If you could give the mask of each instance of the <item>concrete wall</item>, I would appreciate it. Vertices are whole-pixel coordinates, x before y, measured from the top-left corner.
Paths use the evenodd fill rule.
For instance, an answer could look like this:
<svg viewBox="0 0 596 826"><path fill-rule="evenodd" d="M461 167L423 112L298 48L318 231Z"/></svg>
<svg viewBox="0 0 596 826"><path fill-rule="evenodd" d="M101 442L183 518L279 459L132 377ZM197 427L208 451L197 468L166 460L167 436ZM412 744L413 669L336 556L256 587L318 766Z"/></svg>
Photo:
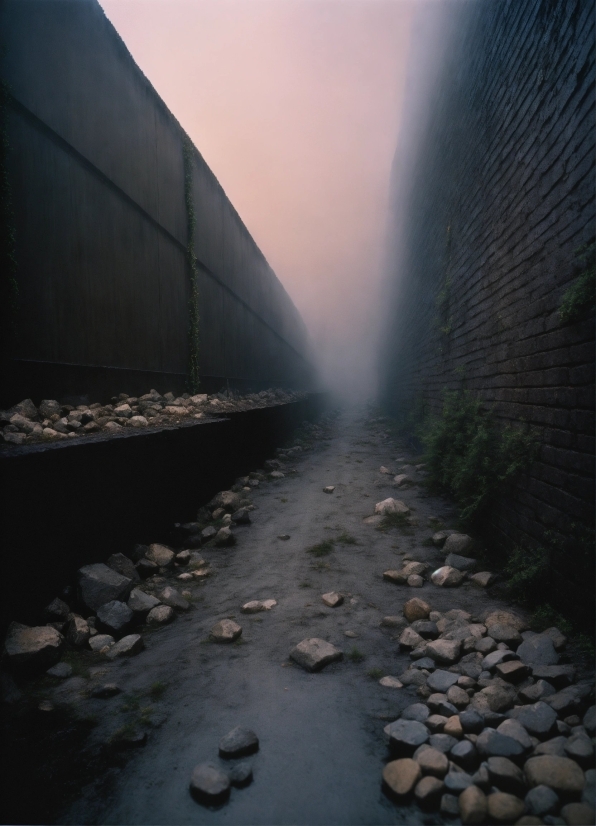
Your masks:
<svg viewBox="0 0 596 826"><path fill-rule="evenodd" d="M390 311L383 355L385 397L395 411L407 412L417 405L438 412L443 389L470 388L505 422L527 421L538 429L541 453L531 469L493 508L485 536L504 545L543 543L546 530L552 530L566 551L553 556L553 573L561 600L573 601L581 590L593 602L593 581L587 573L586 560L578 557L573 526L594 526L594 313L564 325L558 313L563 296L583 268L576 250L594 240L594 5L586 0L527 0L516 2L491 0L453 5L448 48L430 104L430 112L417 155L397 159L394 186L394 245Z"/></svg>
<svg viewBox="0 0 596 826"><path fill-rule="evenodd" d="M20 395L57 395L59 385L106 393L183 388L188 368L189 282L183 148L185 134L132 58L96 0L4 0L0 12L0 29L6 50L2 74L12 93L8 108L9 171L15 216L19 295L17 335L12 354L18 363L12 382ZM306 332L300 316L200 154L192 148L192 189L196 214L195 245L199 265L200 369L206 385L220 384L227 379L245 386L283 384L304 387L312 383Z"/></svg>

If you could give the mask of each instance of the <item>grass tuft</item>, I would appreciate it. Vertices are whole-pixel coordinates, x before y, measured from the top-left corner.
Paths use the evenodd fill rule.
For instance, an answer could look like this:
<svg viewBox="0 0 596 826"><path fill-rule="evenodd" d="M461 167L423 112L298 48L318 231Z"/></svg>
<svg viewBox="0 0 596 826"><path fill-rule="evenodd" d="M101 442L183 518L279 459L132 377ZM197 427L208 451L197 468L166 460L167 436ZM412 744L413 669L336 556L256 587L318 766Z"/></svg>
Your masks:
<svg viewBox="0 0 596 826"><path fill-rule="evenodd" d="M379 668L372 668L367 671L367 674L371 679L378 680L383 677L383 673L385 672Z"/></svg>
<svg viewBox="0 0 596 826"><path fill-rule="evenodd" d="M323 540L323 541L307 549L307 553L308 553L316 557L320 557L328 555L334 550L334 544L335 540Z"/></svg>
<svg viewBox="0 0 596 826"><path fill-rule="evenodd" d="M347 659L354 663L358 663L362 662L365 658L365 656L358 648L354 646L346 655Z"/></svg>

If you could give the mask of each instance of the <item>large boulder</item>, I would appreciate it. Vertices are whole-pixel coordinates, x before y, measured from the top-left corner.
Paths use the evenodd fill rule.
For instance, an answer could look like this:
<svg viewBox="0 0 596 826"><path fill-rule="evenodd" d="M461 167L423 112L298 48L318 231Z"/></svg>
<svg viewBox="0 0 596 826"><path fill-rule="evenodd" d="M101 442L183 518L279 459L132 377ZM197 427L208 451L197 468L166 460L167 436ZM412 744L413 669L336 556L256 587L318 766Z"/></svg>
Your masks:
<svg viewBox="0 0 596 826"><path fill-rule="evenodd" d="M133 586L133 581L129 578L123 576L105 564L95 563L81 568L78 572L78 585L81 599L90 610L95 611L106 603L115 600L125 601L128 597Z"/></svg>
<svg viewBox="0 0 596 826"><path fill-rule="evenodd" d="M5 642L5 649L10 663L23 670L46 670L58 662L65 646L65 638L55 629L49 626L30 627L13 621L9 626Z"/></svg>

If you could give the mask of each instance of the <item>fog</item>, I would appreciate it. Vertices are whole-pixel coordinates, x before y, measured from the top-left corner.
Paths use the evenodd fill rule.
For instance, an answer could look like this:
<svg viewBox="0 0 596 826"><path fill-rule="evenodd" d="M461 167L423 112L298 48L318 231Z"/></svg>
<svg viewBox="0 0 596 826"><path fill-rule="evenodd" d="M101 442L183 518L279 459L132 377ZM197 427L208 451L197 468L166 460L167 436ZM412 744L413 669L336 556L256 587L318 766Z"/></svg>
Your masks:
<svg viewBox="0 0 596 826"><path fill-rule="evenodd" d="M392 163L394 180L403 179L417 131L403 120L404 97L409 100L410 120L419 62L432 61L433 49L425 49L424 28L412 23L420 14L420 0L189 0L100 0L103 7L138 64L199 149L304 318L311 336L315 355L324 383L352 400L375 393L377 348L382 321L383 282L388 272L395 276L395 245L387 244L395 232L395 191L392 212L388 213ZM397 141L403 150L394 164Z"/></svg>

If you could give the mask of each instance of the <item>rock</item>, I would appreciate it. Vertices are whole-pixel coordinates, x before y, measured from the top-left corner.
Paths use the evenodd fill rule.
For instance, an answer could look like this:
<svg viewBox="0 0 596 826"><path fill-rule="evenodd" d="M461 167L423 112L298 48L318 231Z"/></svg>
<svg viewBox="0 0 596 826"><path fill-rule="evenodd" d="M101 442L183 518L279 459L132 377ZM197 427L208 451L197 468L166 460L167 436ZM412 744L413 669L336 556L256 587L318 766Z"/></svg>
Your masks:
<svg viewBox="0 0 596 826"><path fill-rule="evenodd" d="M441 639L430 642L426 645L426 654L439 664L450 665L456 662L459 658L461 647L461 643L455 640L453 641Z"/></svg>
<svg viewBox="0 0 596 826"><path fill-rule="evenodd" d="M91 696L100 699L108 699L122 692L120 688L116 683L106 683L98 685L91 689Z"/></svg>
<svg viewBox="0 0 596 826"><path fill-rule="evenodd" d="M526 784L524 775L520 769L508 758L496 756L490 756L487 761L490 778L493 784L499 788L499 790L519 796L525 794L526 788Z"/></svg>
<svg viewBox="0 0 596 826"><path fill-rule="evenodd" d="M472 784L462 791L458 801L459 811L461 816L462 824L482 824L486 818L488 807L487 798L483 791L475 785Z"/></svg>
<svg viewBox="0 0 596 826"><path fill-rule="evenodd" d="M430 746L443 753L447 754L457 743L457 739L449 735L442 733L436 733L431 735L428 742Z"/></svg>
<svg viewBox="0 0 596 826"><path fill-rule="evenodd" d="M45 670L58 662L64 649L65 639L57 630L48 626L30 627L13 621L9 626L5 641L5 649L10 663L24 670Z"/></svg>
<svg viewBox="0 0 596 826"><path fill-rule="evenodd" d="M564 794L581 794L585 781L584 775L580 767L572 760L566 757L561 757L553 755L539 755L528 759L525 764L524 770L528 783L531 787L545 785L557 792Z"/></svg>
<svg viewBox="0 0 596 826"><path fill-rule="evenodd" d="M145 647L142 637L137 634L133 634L124 637L118 642L111 646L106 653L107 657L112 660L121 657L133 656L141 652Z"/></svg>
<svg viewBox="0 0 596 826"><path fill-rule="evenodd" d="M259 741L257 736L252 730L241 727L236 727L221 739L219 745L219 755L224 758L236 758L248 755L258 751L259 747Z"/></svg>
<svg viewBox="0 0 596 826"><path fill-rule="evenodd" d="M243 525L249 524L251 523L249 511L245 508L242 508L232 513L231 518L233 523Z"/></svg>
<svg viewBox="0 0 596 826"><path fill-rule="evenodd" d="M396 678L391 676L385 676L379 680L379 684L385 687L398 689L403 688L403 684Z"/></svg>
<svg viewBox="0 0 596 826"><path fill-rule="evenodd" d="M428 729L422 723L412 720L399 719L388 726L389 742L390 746L395 753L402 755L411 755L419 746L428 741L429 737Z"/></svg>
<svg viewBox="0 0 596 826"><path fill-rule="evenodd" d="M160 604L150 610L147 616L146 621L148 625L153 627L168 624L175 618L175 612L170 606L162 605Z"/></svg>
<svg viewBox="0 0 596 826"><path fill-rule="evenodd" d="M458 817L460 813L460 809L458 799L455 795L449 794L443 794L439 809L441 814L446 817L453 818ZM469 822L475 822L474 820Z"/></svg>
<svg viewBox="0 0 596 826"><path fill-rule="evenodd" d="M173 608L185 611L190 608L190 603L174 588L167 585L159 595L160 602Z"/></svg>
<svg viewBox="0 0 596 826"><path fill-rule="evenodd" d="M400 487L408 485L413 485L414 481L411 476L409 476L406 474L399 474L394 477L393 481L396 487Z"/></svg>
<svg viewBox="0 0 596 826"><path fill-rule="evenodd" d="M430 713L428 707L424 704L418 702L407 707L401 714L401 719L408 720L414 720L421 723L425 722L429 716Z"/></svg>
<svg viewBox="0 0 596 826"><path fill-rule="evenodd" d="M498 643L504 643L508 646L516 647L523 641L520 634L514 626L503 623L496 623L487 628L487 634L491 637Z"/></svg>
<svg viewBox="0 0 596 826"><path fill-rule="evenodd" d="M408 622L413 622L419 620L424 620L428 618L431 610L430 606L423 600L419 598L412 598L405 603L403 607L403 613Z"/></svg>
<svg viewBox="0 0 596 826"><path fill-rule="evenodd" d="M495 650L487 655L481 662L482 671L494 671L497 665L500 663L516 659L516 655L514 652L507 650Z"/></svg>
<svg viewBox="0 0 596 826"><path fill-rule="evenodd" d="M150 610L160 604L158 599L151 595L144 592L138 588L134 588L131 592L127 605L132 612L142 616L149 613Z"/></svg>
<svg viewBox="0 0 596 826"><path fill-rule="evenodd" d="M448 717L443 715L435 714L431 714L424 723L432 733L438 733L442 732L445 724L447 723Z"/></svg>
<svg viewBox="0 0 596 826"><path fill-rule="evenodd" d="M69 607L63 600L56 598L47 606L44 612L45 615L48 620L67 620L69 615L71 612Z"/></svg>
<svg viewBox="0 0 596 826"><path fill-rule="evenodd" d="M484 719L478 712L472 709L468 709L459 713L460 724L464 733L472 733L477 734L481 732L484 726Z"/></svg>
<svg viewBox="0 0 596 826"><path fill-rule="evenodd" d="M544 698L544 702L548 705L561 717L566 717L577 710L581 702L573 686Z"/></svg>
<svg viewBox="0 0 596 826"><path fill-rule="evenodd" d="M477 767L479 760L478 753L473 743L466 739L459 741L451 750L450 755L452 760L466 771L472 771Z"/></svg>
<svg viewBox="0 0 596 826"><path fill-rule="evenodd" d="M434 805L438 800L444 790L444 783L436 777L432 776L424 776L417 784L414 791L414 796L418 805L424 808L428 808Z"/></svg>
<svg viewBox="0 0 596 826"><path fill-rule="evenodd" d="M406 618L399 616L387 616L382 619L380 624L382 627L403 629L407 624Z"/></svg>
<svg viewBox="0 0 596 826"><path fill-rule="evenodd" d="M586 768L592 767L594 762L594 747L592 741L586 733L580 732L571 736L565 745L565 752L569 757L573 759L583 767Z"/></svg>
<svg viewBox="0 0 596 826"><path fill-rule="evenodd" d="M445 786L451 791L458 794L474 784L472 778L467 772L459 771L450 770L444 779Z"/></svg>
<svg viewBox="0 0 596 826"><path fill-rule="evenodd" d="M566 637L557 627L552 627L547 629L543 633L543 635L548 635L553 643L554 648L558 652L564 649L566 645L567 641Z"/></svg>
<svg viewBox="0 0 596 826"><path fill-rule="evenodd" d="M446 693L452 686L456 684L460 675L440 669L436 669L427 679L427 685L435 692L442 693Z"/></svg>
<svg viewBox="0 0 596 826"><path fill-rule="evenodd" d="M474 542L472 538L464 534L458 533L453 533L446 538L443 548L445 554L463 554L467 551L471 550L474 544Z"/></svg>
<svg viewBox="0 0 596 826"><path fill-rule="evenodd" d="M588 769L585 773L585 785L582 794L582 802L587 804L596 809L596 769Z"/></svg>
<svg viewBox="0 0 596 826"><path fill-rule="evenodd" d="M227 512L231 514L239 510L245 502L243 504L243 497L238 493L229 490L218 493L209 503L207 507L212 511L216 510L218 508L222 508Z"/></svg>
<svg viewBox="0 0 596 826"><path fill-rule="evenodd" d="M511 719L506 719L496 727L497 732L504 735L512 738L520 743L525 750L530 750L532 747L532 741L527 731L517 720Z"/></svg>
<svg viewBox="0 0 596 826"><path fill-rule="evenodd" d="M324 603L329 607L333 608L342 605L344 601L344 597L340 594L336 592L329 592L322 595L321 598Z"/></svg>
<svg viewBox="0 0 596 826"><path fill-rule="evenodd" d="M90 638L90 629L86 620L82 617L76 614L70 614L68 622L65 628L65 634L66 638L72 645L79 646L83 645Z"/></svg>
<svg viewBox="0 0 596 826"><path fill-rule="evenodd" d="M437 547L442 547L450 533L451 532L445 531L439 531L435 532L431 538L432 543Z"/></svg>
<svg viewBox="0 0 596 826"><path fill-rule="evenodd" d="M97 611L97 617L102 626L113 632L120 632L129 625L134 616L133 612L126 603L117 600L113 600L100 607Z"/></svg>
<svg viewBox="0 0 596 826"><path fill-rule="evenodd" d="M538 785L533 788L526 794L524 802L530 814L541 817L545 815L552 814L556 812L559 806L559 796L551 789L545 785Z"/></svg>
<svg viewBox="0 0 596 826"><path fill-rule="evenodd" d="M115 641L113 636L105 634L99 634L89 639L88 644L91 650L95 652L99 652L104 648L114 645Z"/></svg>
<svg viewBox="0 0 596 826"><path fill-rule="evenodd" d="M561 814L567 826L586 826L586 824L592 824L596 822L595 817L595 812L594 808L584 803L575 802L569 803L562 807Z"/></svg>
<svg viewBox="0 0 596 826"><path fill-rule="evenodd" d="M188 562L189 569L192 571L197 570L204 567L208 565L205 559L197 552L193 551L190 555Z"/></svg>
<svg viewBox="0 0 596 826"><path fill-rule="evenodd" d="M513 660L514 661L508 661L497 664L495 670L499 677L500 677L508 682L516 684L524 680L529 675L529 668L521 662Z"/></svg>
<svg viewBox="0 0 596 826"><path fill-rule="evenodd" d="M242 613L250 613L248 614L257 613L266 610L270 610L277 604L276 600L271 599L269 600L254 600L243 605L241 609Z"/></svg>
<svg viewBox="0 0 596 826"><path fill-rule="evenodd" d="M428 746L414 756L420 766L423 774L433 776L442 779L447 773L449 766L449 761L445 754L436 749Z"/></svg>
<svg viewBox="0 0 596 826"><path fill-rule="evenodd" d="M237 787L242 787L247 785L252 780L253 776L252 764L248 761L241 761L230 768L228 773L231 784Z"/></svg>
<svg viewBox="0 0 596 826"><path fill-rule="evenodd" d="M518 632L522 632L528 628L527 623L517 615L507 611L494 611L487 615L484 623L488 629L497 624L513 626Z"/></svg>
<svg viewBox="0 0 596 826"><path fill-rule="evenodd" d="M545 680L537 680L536 683L520 690L519 695L520 699L526 702L532 703L549 696L555 693L555 688Z"/></svg>
<svg viewBox="0 0 596 826"><path fill-rule="evenodd" d="M211 540L216 536L218 531L214 526L209 526L201 531L201 537L203 542L207 542Z"/></svg>
<svg viewBox="0 0 596 826"><path fill-rule="evenodd" d="M457 685L452 685L447 692L447 700L451 703L459 710L466 708L470 702L470 698L466 691Z"/></svg>
<svg viewBox="0 0 596 826"><path fill-rule="evenodd" d="M517 649L517 655L524 664L533 666L538 665L544 666L557 665L559 657L554 647L552 639L547 635L540 634L533 637L522 642Z"/></svg>
<svg viewBox="0 0 596 826"><path fill-rule="evenodd" d="M395 795L402 797L410 793L419 781L422 773L419 765L415 760L408 758L402 758L402 759L391 761L383 768L383 781L387 788Z"/></svg>
<svg viewBox="0 0 596 826"><path fill-rule="evenodd" d="M413 573L412 575L408 576L406 582L409 587L423 587L424 581L422 577Z"/></svg>
<svg viewBox="0 0 596 826"><path fill-rule="evenodd" d="M409 627L404 629L399 638L399 644L406 649L413 649L423 645L425 640L416 632L411 628Z"/></svg>
<svg viewBox="0 0 596 826"><path fill-rule="evenodd" d="M516 700L516 693L512 686L505 684L501 684L495 682L482 689L480 693L486 697L491 711L502 713L512 708Z"/></svg>
<svg viewBox="0 0 596 826"><path fill-rule="evenodd" d="M493 582L495 575L491 572L486 571L482 571L469 576L469 581L475 585L482 588L487 588Z"/></svg>
<svg viewBox="0 0 596 826"><path fill-rule="evenodd" d="M487 727L479 734L476 742L476 746L480 755L486 757L497 756L511 758L516 758L522 755L525 750L521 743L513 738L498 732L494 728Z"/></svg>
<svg viewBox="0 0 596 826"><path fill-rule="evenodd" d="M475 559L459 555L455 553L449 553L445 560L445 565L456 569L462 572L467 572L476 567L477 563Z"/></svg>
<svg viewBox="0 0 596 826"><path fill-rule="evenodd" d="M537 680L541 679L547 681L557 689L565 687L573 682L575 678L575 669L573 665L554 665L548 666L540 665L532 666L532 671L533 677Z"/></svg>
<svg viewBox="0 0 596 826"><path fill-rule="evenodd" d="M230 780L227 774L221 771L211 764L203 763L196 766L193 770L190 782L190 791L193 797L200 802L212 804L225 801L229 796L230 788Z"/></svg>
<svg viewBox="0 0 596 826"><path fill-rule="evenodd" d="M457 713L455 713L448 717L447 721L444 726L443 731L445 734L453 737L459 740L463 735L463 731Z"/></svg>
<svg viewBox="0 0 596 826"><path fill-rule="evenodd" d="M404 502L400 500L396 500L392 498L388 498L375 505L375 514L387 515L388 514L401 514L406 515L410 513L410 508L406 506Z"/></svg>
<svg viewBox="0 0 596 826"><path fill-rule="evenodd" d="M508 713L509 717L517 720L530 734L535 736L542 740L546 739L553 730L557 717L556 712L543 701L540 701L535 704L514 709Z"/></svg>
<svg viewBox="0 0 596 826"><path fill-rule="evenodd" d="M335 488L335 486L331 486L331 485L323 488L323 492L328 493L326 494L331 494L334 492Z"/></svg>
<svg viewBox="0 0 596 826"><path fill-rule="evenodd" d="M539 744L533 749L532 756L551 755L562 757L566 757L565 746L567 740L566 736L560 735Z"/></svg>
<svg viewBox="0 0 596 826"><path fill-rule="evenodd" d="M444 566L432 572L431 579L432 583L440 587L456 587L464 580L464 574L453 567L448 566Z"/></svg>
<svg viewBox="0 0 596 826"><path fill-rule="evenodd" d="M320 670L329 664L343 658L343 652L331 644L319 638L310 638L302 641L290 652L290 658L306 670L312 672Z"/></svg>
<svg viewBox="0 0 596 826"><path fill-rule="evenodd" d="M591 706L586 712L583 719L583 725L586 729L590 735L594 736L596 729L596 706Z"/></svg>
<svg viewBox="0 0 596 826"><path fill-rule="evenodd" d="M419 687L426 685L426 675L415 668L410 668L398 677L404 686L408 686L415 685Z"/></svg>
<svg viewBox="0 0 596 826"><path fill-rule="evenodd" d="M230 527L224 526L219 529L216 534L214 540L216 547L226 547L234 545L236 541L236 537L232 532Z"/></svg>
<svg viewBox="0 0 596 826"><path fill-rule="evenodd" d="M146 558L148 559L159 567L168 567L173 564L175 553L169 547L157 543L153 543L149 547L146 553Z"/></svg>
<svg viewBox="0 0 596 826"><path fill-rule="evenodd" d="M433 712L444 716L448 718L457 714L457 710L447 699L446 695L441 693L435 693L428 696L427 703L429 707Z"/></svg>
<svg viewBox="0 0 596 826"><path fill-rule="evenodd" d="M120 574L130 579L138 581L140 577L132 560L120 552L110 556L107 561L108 566Z"/></svg>
<svg viewBox="0 0 596 826"><path fill-rule="evenodd" d="M391 582L395 584L406 584L407 580L407 576L404 574L403 570L388 570L383 573L383 579Z"/></svg>
<svg viewBox="0 0 596 826"><path fill-rule="evenodd" d="M210 632L210 636L213 641L220 643L226 643L233 642L241 636L242 632L242 627L232 620L228 619L223 619L214 625Z"/></svg>
<svg viewBox="0 0 596 826"><path fill-rule="evenodd" d="M137 564L136 562L135 568L139 575L141 579L146 579L151 576L152 576L158 572L158 566L154 563L147 559L141 559Z"/></svg>
<svg viewBox="0 0 596 826"><path fill-rule="evenodd" d="M410 666L411 668L424 669L431 672L436 669L436 664L433 660L425 656L418 659ZM415 652L411 652L411 656Z"/></svg>
<svg viewBox="0 0 596 826"><path fill-rule="evenodd" d="M46 673L49 676L61 679L65 679L71 676L73 671L72 666L64 662L60 662L47 670Z"/></svg>
<svg viewBox="0 0 596 826"><path fill-rule="evenodd" d="M519 819L525 812L525 805L523 801L511 794L502 792L496 792L489 795L487 799L489 819L497 823L512 823Z"/></svg>
<svg viewBox="0 0 596 826"><path fill-rule="evenodd" d="M95 611L108 602L116 600L121 601L127 599L133 586L133 582L129 577L125 577L118 573L108 566L101 563L95 563L81 568L78 572L78 583L81 599L90 610Z"/></svg>
<svg viewBox="0 0 596 826"><path fill-rule="evenodd" d="M39 414L42 419L50 419L54 415L60 415L61 405L57 400L51 400L43 399L39 407Z"/></svg>

